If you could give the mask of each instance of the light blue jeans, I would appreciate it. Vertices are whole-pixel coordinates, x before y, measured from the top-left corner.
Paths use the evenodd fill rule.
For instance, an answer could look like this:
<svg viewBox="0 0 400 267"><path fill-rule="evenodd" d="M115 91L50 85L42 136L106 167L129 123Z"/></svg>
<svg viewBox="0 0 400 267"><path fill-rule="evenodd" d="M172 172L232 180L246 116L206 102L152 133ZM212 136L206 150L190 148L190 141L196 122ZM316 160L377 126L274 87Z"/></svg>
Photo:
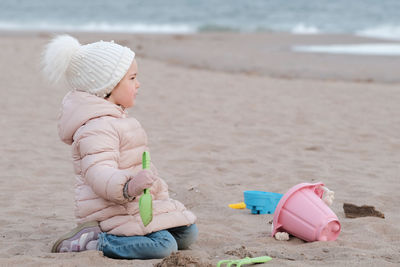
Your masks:
<svg viewBox="0 0 400 267"><path fill-rule="evenodd" d="M196 224L191 224L193 225L172 228L151 233L144 236L131 236L127 237L123 236L117 236L105 233L99 233L98 250L102 251L105 256L118 259L154 259L167 257L173 252L179 249L187 249L190 245L196 241L198 234L198 230Z"/></svg>

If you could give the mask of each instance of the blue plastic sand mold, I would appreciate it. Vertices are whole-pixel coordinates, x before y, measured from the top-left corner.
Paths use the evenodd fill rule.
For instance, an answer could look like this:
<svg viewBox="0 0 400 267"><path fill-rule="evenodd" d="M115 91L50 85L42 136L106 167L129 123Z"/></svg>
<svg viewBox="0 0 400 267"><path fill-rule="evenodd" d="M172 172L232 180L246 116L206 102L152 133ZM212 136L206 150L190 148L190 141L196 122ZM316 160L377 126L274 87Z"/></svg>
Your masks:
<svg viewBox="0 0 400 267"><path fill-rule="evenodd" d="M252 214L273 214L277 205L282 197L284 195L278 193L258 191L244 191L244 201L246 205L246 208L250 209Z"/></svg>

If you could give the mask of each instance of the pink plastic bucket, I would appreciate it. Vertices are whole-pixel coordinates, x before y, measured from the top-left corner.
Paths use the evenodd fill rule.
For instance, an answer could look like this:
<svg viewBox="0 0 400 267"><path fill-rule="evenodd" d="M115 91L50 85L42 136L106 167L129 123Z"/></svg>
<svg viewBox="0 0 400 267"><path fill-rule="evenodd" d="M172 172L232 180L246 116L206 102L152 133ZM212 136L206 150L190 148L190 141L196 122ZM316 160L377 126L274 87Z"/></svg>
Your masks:
<svg viewBox="0 0 400 267"><path fill-rule="evenodd" d="M274 214L272 236L274 236L276 232L287 232L306 241L327 241L336 240L336 239L340 232L341 226L335 213L322 201L323 189L321 188L324 184L320 182L315 184L305 183L298 184L290 189L281 199L277 206Z"/></svg>

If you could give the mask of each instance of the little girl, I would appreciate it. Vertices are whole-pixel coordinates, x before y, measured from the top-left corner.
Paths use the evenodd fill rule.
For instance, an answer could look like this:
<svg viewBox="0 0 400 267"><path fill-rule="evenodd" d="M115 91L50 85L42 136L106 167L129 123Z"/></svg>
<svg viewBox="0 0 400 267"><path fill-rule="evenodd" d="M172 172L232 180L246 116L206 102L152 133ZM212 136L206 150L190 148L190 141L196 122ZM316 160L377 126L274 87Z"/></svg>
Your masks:
<svg viewBox="0 0 400 267"><path fill-rule="evenodd" d="M142 154L147 149L147 136L137 119L127 117L126 109L134 106L140 84L137 79L138 69L134 51L115 43L103 41L82 45L74 38L68 35L62 35L54 38L46 47L43 54L43 71L50 81L56 83L62 81L71 91L64 97L58 123L58 131L61 140L72 147L73 166L76 177L75 196L75 214L78 221L77 227L57 240L52 249L53 252L76 252L95 249L103 251L104 255L112 258L131 259L146 259L166 257L174 251L187 248L197 239L198 230L195 224L196 217L179 202L169 198L167 184L160 178L153 164L149 170L142 170ZM139 199L145 188L149 188L153 199L153 220L145 227L139 213Z"/></svg>

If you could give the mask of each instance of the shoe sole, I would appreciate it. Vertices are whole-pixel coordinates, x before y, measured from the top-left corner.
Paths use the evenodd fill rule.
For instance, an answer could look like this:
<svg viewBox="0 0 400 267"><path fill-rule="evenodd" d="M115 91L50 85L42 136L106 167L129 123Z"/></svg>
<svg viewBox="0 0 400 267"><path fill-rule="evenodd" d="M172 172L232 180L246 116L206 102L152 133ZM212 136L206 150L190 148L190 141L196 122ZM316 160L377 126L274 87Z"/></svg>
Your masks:
<svg viewBox="0 0 400 267"><path fill-rule="evenodd" d="M60 237L54 244L51 250L52 253L58 253L57 249L58 247L63 241L68 239L74 236L81 231L86 228L96 227L100 227L99 226L98 222L92 221L91 221L79 225L75 228L69 232Z"/></svg>

